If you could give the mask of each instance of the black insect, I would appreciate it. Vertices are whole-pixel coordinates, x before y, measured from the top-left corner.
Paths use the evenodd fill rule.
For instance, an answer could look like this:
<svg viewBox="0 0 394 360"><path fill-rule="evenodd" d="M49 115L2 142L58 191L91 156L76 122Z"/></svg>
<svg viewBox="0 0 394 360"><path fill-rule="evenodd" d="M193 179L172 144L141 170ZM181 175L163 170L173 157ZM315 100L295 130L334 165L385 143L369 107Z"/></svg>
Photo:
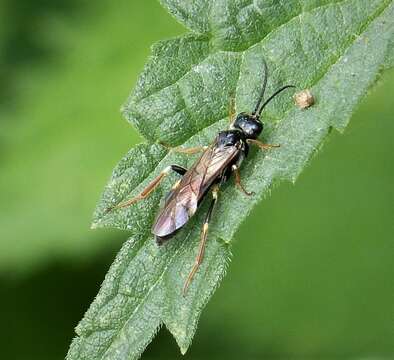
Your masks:
<svg viewBox="0 0 394 360"><path fill-rule="evenodd" d="M234 103L231 101L230 114L231 124L229 130L221 131L210 146L190 148L175 148L174 151L190 154L203 151L201 156L189 170L177 165L168 166L137 196L127 201L109 209L110 210L127 207L150 195L168 173L172 170L183 177L175 183L167 197L163 206L160 210L152 227L152 232L156 238L157 244L161 245L181 229L196 212L201 202L210 190L212 194L212 200L203 225L198 253L194 264L184 284L183 291L184 296L190 284L203 259L209 224L213 209L217 201L220 185L228 180L231 174L235 174L235 183L239 189L247 195L251 195L242 185L239 172L239 168L243 160L248 154L249 144L257 145L260 149L267 149L280 146L276 145L265 144L257 140L263 129L263 124L260 120L261 113L265 107L273 98L284 90L295 86L287 85L282 87L262 103L267 83L267 67L264 61L265 72L262 90L253 113L240 113L234 118Z"/></svg>

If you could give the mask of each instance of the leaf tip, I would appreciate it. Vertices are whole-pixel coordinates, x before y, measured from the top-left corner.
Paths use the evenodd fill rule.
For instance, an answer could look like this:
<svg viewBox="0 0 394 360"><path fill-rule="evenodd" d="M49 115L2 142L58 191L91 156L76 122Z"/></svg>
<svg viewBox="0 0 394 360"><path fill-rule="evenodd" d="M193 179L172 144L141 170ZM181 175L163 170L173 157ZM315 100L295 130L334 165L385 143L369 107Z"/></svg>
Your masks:
<svg viewBox="0 0 394 360"><path fill-rule="evenodd" d="M180 351L182 355L185 355L189 347L187 346L180 346Z"/></svg>

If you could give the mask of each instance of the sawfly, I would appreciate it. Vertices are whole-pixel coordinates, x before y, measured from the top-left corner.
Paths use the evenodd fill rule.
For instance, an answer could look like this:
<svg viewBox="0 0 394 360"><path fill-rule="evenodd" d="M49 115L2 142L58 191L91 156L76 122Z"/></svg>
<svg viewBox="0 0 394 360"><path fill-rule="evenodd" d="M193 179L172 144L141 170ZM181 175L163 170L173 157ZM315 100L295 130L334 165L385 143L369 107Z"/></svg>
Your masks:
<svg viewBox="0 0 394 360"><path fill-rule="evenodd" d="M189 220L196 212L204 197L211 191L212 199L203 224L198 252L195 262L184 284L183 291L184 296L203 259L210 219L217 200L220 187L225 182L234 174L236 187L248 196L253 195L242 186L239 170L242 162L247 156L249 151L249 145L255 145L264 150L281 146L261 143L257 138L262 133L264 126L260 118L263 110L273 98L286 89L295 86L289 85L281 87L263 102L268 76L267 64L263 60L264 66L264 78L262 88L256 105L252 113L241 112L235 117L234 101L230 101L230 125L228 130L220 131L210 146L187 148L174 148L173 150L188 154L203 152L198 160L188 169L175 165L168 166L137 196L127 201L110 208L106 211L127 207L149 196L165 177L173 170L183 177L174 184L157 216L152 228L152 232L155 236L157 244L161 245L175 235Z"/></svg>

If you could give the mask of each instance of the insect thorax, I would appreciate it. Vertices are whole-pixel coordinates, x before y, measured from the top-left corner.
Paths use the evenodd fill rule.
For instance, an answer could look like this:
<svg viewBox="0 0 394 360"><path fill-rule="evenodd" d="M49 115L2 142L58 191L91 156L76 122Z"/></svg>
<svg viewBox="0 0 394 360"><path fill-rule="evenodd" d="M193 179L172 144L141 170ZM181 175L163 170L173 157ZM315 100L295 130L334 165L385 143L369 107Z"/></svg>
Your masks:
<svg viewBox="0 0 394 360"><path fill-rule="evenodd" d="M238 147L243 144L241 142L245 142L245 138L244 134L240 131L236 129L231 130L220 131L217 137L216 143L218 147L234 146Z"/></svg>
<svg viewBox="0 0 394 360"><path fill-rule="evenodd" d="M236 147L239 151L238 156L234 158L234 161L229 165L236 164L239 168L244 158L248 155L249 147L246 141L246 138L243 132L237 129L230 129L232 130L221 131L218 135L216 141L216 145L219 149L227 147Z"/></svg>

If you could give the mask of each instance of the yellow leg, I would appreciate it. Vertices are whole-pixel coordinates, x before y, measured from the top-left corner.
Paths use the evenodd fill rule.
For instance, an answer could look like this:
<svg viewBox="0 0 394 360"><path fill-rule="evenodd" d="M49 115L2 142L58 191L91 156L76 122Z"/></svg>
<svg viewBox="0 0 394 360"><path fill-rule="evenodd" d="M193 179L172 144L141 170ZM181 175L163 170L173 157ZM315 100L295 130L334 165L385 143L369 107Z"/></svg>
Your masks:
<svg viewBox="0 0 394 360"><path fill-rule="evenodd" d="M276 148L280 147L280 145L266 144L261 142L257 140L252 139L248 139L247 142L251 144L253 144L259 147L259 148L264 150L272 148Z"/></svg>
<svg viewBox="0 0 394 360"><path fill-rule="evenodd" d="M204 151L209 147L207 146L197 146L199 147L194 147L186 148L178 147L172 148L172 151L179 153L189 154L193 154Z"/></svg>
<svg viewBox="0 0 394 360"><path fill-rule="evenodd" d="M212 195L213 199L207 213L203 226L200 239L200 243L197 256L194 264L188 276L183 288L183 296L185 296L194 276L197 271L203 260L208 231L209 225L209 221L210 221L213 209L217 201L218 195L218 186L215 186L212 191Z"/></svg>
<svg viewBox="0 0 394 360"><path fill-rule="evenodd" d="M234 166L233 164L232 169L235 175L235 183L238 188L245 194L248 196L250 196L254 194L253 192L248 192L244 187L242 184L238 167L235 164Z"/></svg>
<svg viewBox="0 0 394 360"><path fill-rule="evenodd" d="M171 151L179 153L189 154L193 154L204 151L209 147L207 146L200 146L185 148L179 146L177 147L172 147L169 145L164 143L160 143L161 145L165 147Z"/></svg>
<svg viewBox="0 0 394 360"><path fill-rule="evenodd" d="M166 168L154 179L153 179L141 193L131 199L114 206L107 209L106 212L107 213L113 210L127 207L132 205L139 201L144 199L150 195L157 187L160 183L169 173L172 170L182 175L187 171L186 169L181 167L177 165L171 165Z"/></svg>

